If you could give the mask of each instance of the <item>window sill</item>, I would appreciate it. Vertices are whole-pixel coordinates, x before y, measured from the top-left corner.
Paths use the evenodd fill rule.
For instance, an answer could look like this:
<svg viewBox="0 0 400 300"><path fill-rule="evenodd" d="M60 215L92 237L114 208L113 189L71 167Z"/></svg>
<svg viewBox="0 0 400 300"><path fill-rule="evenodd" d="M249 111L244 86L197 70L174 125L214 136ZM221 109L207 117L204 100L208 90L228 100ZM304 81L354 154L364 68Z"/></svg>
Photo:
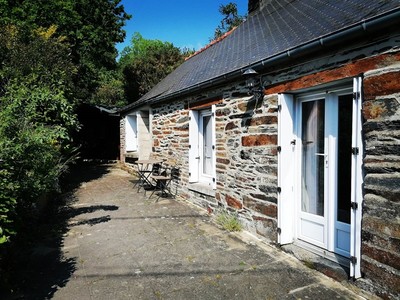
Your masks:
<svg viewBox="0 0 400 300"><path fill-rule="evenodd" d="M138 158L138 152L136 151L128 151L125 153L125 157L132 158Z"/></svg>
<svg viewBox="0 0 400 300"><path fill-rule="evenodd" d="M206 195L210 196L215 197L215 190L209 185L205 183L189 183L188 188L191 192L192 191Z"/></svg>

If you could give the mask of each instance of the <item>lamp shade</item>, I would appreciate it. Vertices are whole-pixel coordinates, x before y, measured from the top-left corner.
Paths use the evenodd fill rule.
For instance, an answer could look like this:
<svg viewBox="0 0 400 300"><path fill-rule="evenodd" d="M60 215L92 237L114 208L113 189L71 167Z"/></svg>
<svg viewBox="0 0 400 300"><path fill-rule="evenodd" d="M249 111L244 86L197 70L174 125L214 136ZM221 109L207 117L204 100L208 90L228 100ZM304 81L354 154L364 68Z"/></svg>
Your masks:
<svg viewBox="0 0 400 300"><path fill-rule="evenodd" d="M242 75L246 78L249 78L254 77L258 75L258 71L257 73L254 69L250 68L249 68L245 71L244 71Z"/></svg>

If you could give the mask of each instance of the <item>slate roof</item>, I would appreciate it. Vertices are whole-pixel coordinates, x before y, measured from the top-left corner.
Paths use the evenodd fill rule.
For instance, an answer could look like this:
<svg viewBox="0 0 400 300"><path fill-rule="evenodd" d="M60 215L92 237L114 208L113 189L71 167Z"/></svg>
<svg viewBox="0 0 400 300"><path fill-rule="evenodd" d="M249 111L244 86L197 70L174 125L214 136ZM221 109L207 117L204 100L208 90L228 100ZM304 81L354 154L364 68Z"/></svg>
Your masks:
<svg viewBox="0 0 400 300"><path fill-rule="evenodd" d="M261 10L249 16L247 20L222 40L187 60L152 89L137 102L130 105L130 109L146 103L153 103L182 91L189 90L221 76L246 69L253 64L321 38L351 27L369 19L400 9L400 0L282 0L276 1L272 0Z"/></svg>

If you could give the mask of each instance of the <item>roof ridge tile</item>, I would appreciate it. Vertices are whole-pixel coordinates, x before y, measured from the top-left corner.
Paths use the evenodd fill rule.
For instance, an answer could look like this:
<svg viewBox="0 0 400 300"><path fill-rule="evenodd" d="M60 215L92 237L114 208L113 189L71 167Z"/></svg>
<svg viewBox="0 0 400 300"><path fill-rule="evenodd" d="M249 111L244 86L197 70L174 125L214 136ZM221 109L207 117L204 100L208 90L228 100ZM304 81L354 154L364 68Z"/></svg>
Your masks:
<svg viewBox="0 0 400 300"><path fill-rule="evenodd" d="M231 34L237 27L238 26L235 26L229 31L225 33L221 36L214 40L213 40L208 44L199 50L195 52L189 56L185 58L185 62L186 61L193 57L197 55L214 45L221 41Z"/></svg>

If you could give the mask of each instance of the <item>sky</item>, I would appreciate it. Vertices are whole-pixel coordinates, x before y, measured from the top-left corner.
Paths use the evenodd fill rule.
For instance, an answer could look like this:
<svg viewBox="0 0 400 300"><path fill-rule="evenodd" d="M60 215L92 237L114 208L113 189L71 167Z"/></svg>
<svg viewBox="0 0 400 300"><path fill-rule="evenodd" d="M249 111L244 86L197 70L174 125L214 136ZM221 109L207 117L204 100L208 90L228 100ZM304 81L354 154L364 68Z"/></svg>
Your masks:
<svg viewBox="0 0 400 300"><path fill-rule="evenodd" d="M126 35L125 42L115 45L120 53L126 45L128 46L132 37L135 32L139 32L145 39L157 39L166 42L172 42L176 47L183 48L188 48L198 50L208 44L210 39L213 35L215 29L219 24L223 17L219 12L219 6L232 2L237 3L239 15L244 15L247 11L248 0L122 0L121 3L125 7L125 11L133 17L127 22L124 28Z"/></svg>

